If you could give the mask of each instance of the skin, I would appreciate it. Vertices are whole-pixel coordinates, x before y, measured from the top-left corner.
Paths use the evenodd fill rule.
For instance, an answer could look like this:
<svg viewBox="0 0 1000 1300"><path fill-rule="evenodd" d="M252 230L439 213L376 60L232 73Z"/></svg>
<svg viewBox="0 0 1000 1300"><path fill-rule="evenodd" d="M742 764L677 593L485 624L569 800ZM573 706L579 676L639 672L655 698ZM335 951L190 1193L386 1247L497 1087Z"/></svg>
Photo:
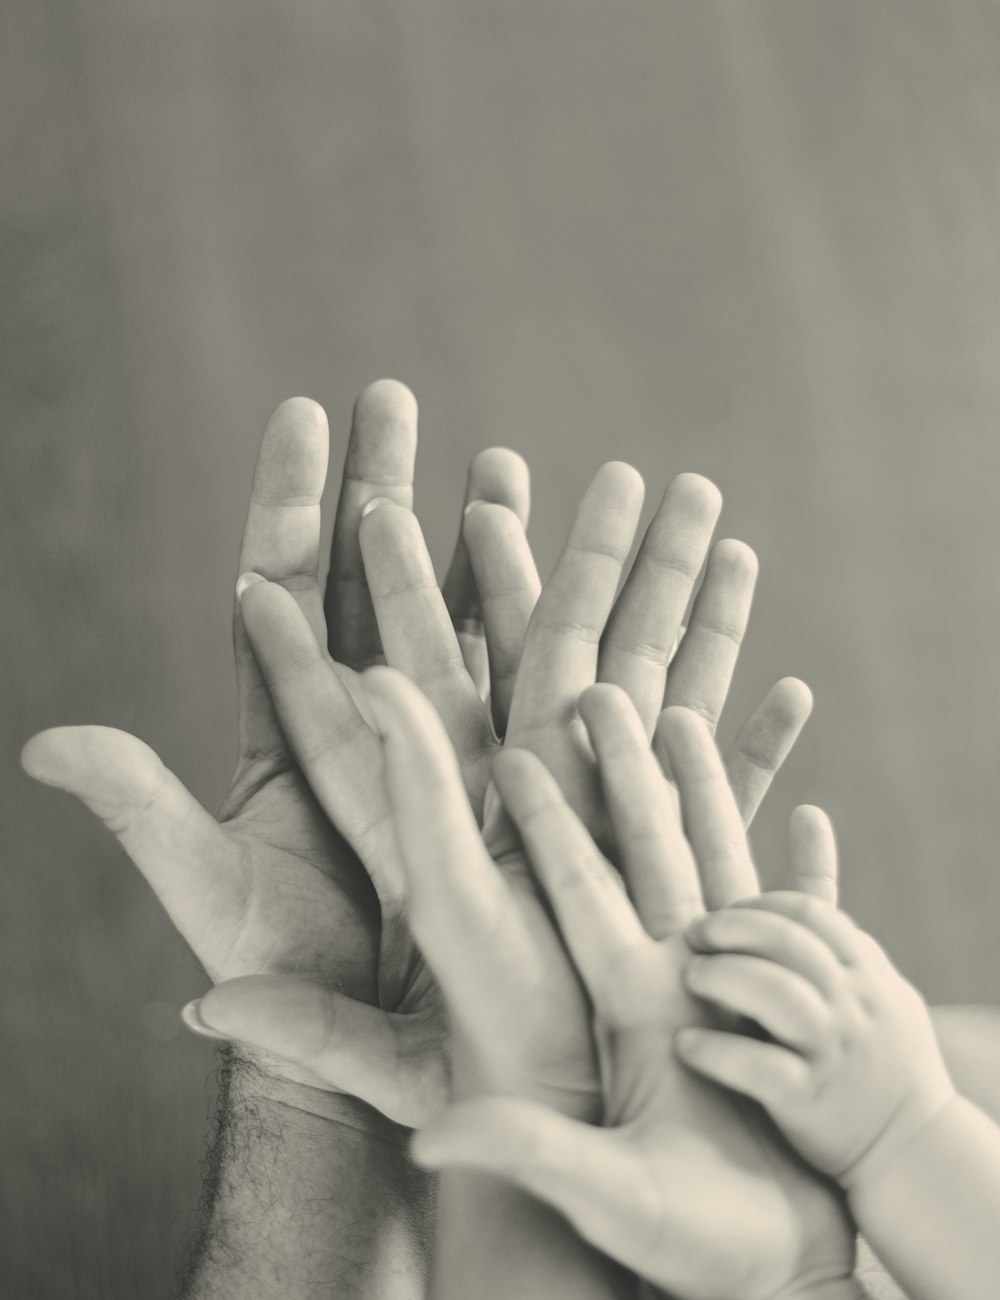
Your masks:
<svg viewBox="0 0 1000 1300"><path fill-rule="evenodd" d="M954 1090L923 997L898 972L878 944L831 904L776 891L698 920L687 930L687 942L698 951L685 965L686 986L703 1002L758 1022L769 1034L767 1041L717 1029L687 1028L677 1038L685 1062L707 1078L759 1101L791 1144L809 1163L833 1177L845 1191L853 1217L914 1300L928 1300L944 1294L963 1300L988 1300L1000 1279L1000 1248L995 1230L1000 1212L1000 1127Z"/></svg>
<svg viewBox="0 0 1000 1300"><path fill-rule="evenodd" d="M31 775L79 796L117 835L215 981L237 994L237 1011L266 1030L242 1033L230 1060L203 1250L188 1289L191 1296L296 1294L325 1285L330 1272L360 1294L417 1295L423 1284L432 1194L406 1160L397 1125L414 1123L442 1098L445 1081L439 1004L403 925L399 850L371 778L377 750L356 672L389 650L432 693L461 756L466 789L484 803L495 730L536 731L540 750L565 755L582 791L594 785L567 710L583 667L593 678L595 658L634 691L650 730L663 695L666 665L718 511L718 493L697 476L683 476L670 486L620 598L611 606L624 553L607 554L601 529L628 495L627 518L637 516L640 485L627 466L607 469L538 627L536 656L516 713L514 684L538 582L523 536L528 481L521 459L499 448L476 459L468 496L488 502L469 514L444 609L410 510L416 405L404 386L384 380L366 390L356 404L324 601L317 581L319 509L327 458L326 416L303 398L282 404L264 431L239 567L270 580L245 584L235 621L241 760L219 819L210 817L139 739L101 727L57 728L32 739L23 760ZM715 716L722 707L756 572L752 556L737 543L717 543L667 686ZM735 743L730 769L751 816L809 711L808 693L792 680L776 686ZM327 1013L336 1000L338 1070L332 1080L273 1053L277 1025L306 987ZM572 601L592 577L606 607L597 625L577 617ZM477 609L482 608L496 683L486 709ZM388 1016L406 1018L408 1037L400 1038ZM377 497L381 504L361 522L363 507ZM387 1184L409 1192L386 1198Z"/></svg>
<svg viewBox="0 0 1000 1300"><path fill-rule="evenodd" d="M480 595L495 681L493 720L501 727L506 681L514 679L505 733L547 754L575 787L582 811L601 809L592 796L596 771L573 722L578 686L601 672L619 677L636 693L651 731L666 689L698 701L714 723L721 710L748 615L756 566L752 554L739 543L717 543L669 678L666 665L707 548L720 503L714 487L696 476L683 475L667 489L620 596L615 595L638 518L642 485L630 467L612 464L599 470L578 511L564 554L534 608L528 551L521 524L509 510L483 505L467 516L465 535ZM413 515L381 502L361 523L360 542L387 658L423 686L452 738L458 737L462 786L498 853L511 834L508 819L488 798L489 762L498 747L487 711L473 689ZM501 1278L510 1295L535 1287L571 1295L619 1293L632 1284L593 1252L585 1252L559 1219L521 1208L509 1188L480 1180L443 1207L442 1242L476 1241L476 1250L443 1251L457 1289L483 1285L483 1277ZM338 723L346 704L343 681L315 652L304 624L285 595L258 582L244 589L244 621L285 731L321 803L336 821L345 815L337 801L352 774L337 771ZM335 1086L343 1087L352 1010L339 995L299 982L257 979L231 982L207 994L197 1011L201 1021L221 1033L244 1036L287 1054ZM592 1047L578 1015L581 992L544 927L537 927L543 943L533 969L547 991L518 1037L493 1027L490 1042L506 1045L491 1065L537 1080L574 1113L597 1103L598 1088ZM737 739L729 763L750 817L808 714L809 696L800 683L788 679L774 689ZM383 1040L397 1057L370 1082L405 1079L407 1070L441 1078L441 1048L425 1027L443 1014L437 987L421 977L415 984L425 1001L383 1010ZM461 1053L451 1053L456 1087L462 1087ZM491 528L503 542L483 546ZM537 911L537 900L525 895L525 908ZM385 886L375 881L385 914ZM532 613L526 638L522 619Z"/></svg>
<svg viewBox="0 0 1000 1300"><path fill-rule="evenodd" d="M551 1204L601 1250L679 1297L852 1294L853 1240L842 1206L833 1189L787 1155L770 1126L695 1081L671 1054L672 1032L695 1010L679 978L686 947L681 933L693 910L752 891L756 884L740 816L706 725L687 710L668 709L659 727L680 787L687 841L636 709L621 690L595 686L580 701L590 738L598 754L625 879L643 919L553 777L535 754L510 748L494 764L494 777L534 869L491 854L469 811L460 815L458 773L444 733L426 703L400 678L380 669L368 689L379 696L378 720L386 742L387 783L405 851L414 932L438 976L452 1019L466 1103L432 1122L417 1138L417 1157L462 1179L456 1165L502 1176ZM564 1102L565 1076L530 1074L505 1059L523 1052L517 1026L532 1014L541 970L550 989L554 961L570 968L563 941L590 1000L604 1083L598 1110L589 1098L573 1112ZM458 1296L467 1280L458 1259L439 1256L435 1295ZM579 999L574 1020L580 1036L591 1037L589 1007ZM727 1223L727 1252L719 1248L718 1223ZM828 851L823 879L835 871Z"/></svg>
<svg viewBox="0 0 1000 1300"><path fill-rule="evenodd" d="M29 775L75 794L113 830L213 979L280 971L306 974L323 988L338 988L363 1008L379 997L381 933L375 893L363 862L326 816L289 750L237 609L234 621L241 753L232 785L218 820L204 810L140 739L102 727L56 728L30 740L22 757ZM206 1208L206 1231L186 1293L192 1297L320 1295L334 1275L341 1294L413 1297L424 1293L432 1198L429 1181L415 1173L407 1157L403 1131L360 1100L333 1092L313 1076L274 1055L242 1045L230 1053ZM314 402L296 398L282 404L268 422L259 452L240 556L240 570L255 570L273 580L325 646L324 600L318 582L320 507L328 454L327 418ZM344 681L382 654L356 536L365 502L380 495L409 506L416 441L416 403L404 385L382 380L363 391L355 406L338 509L325 602L331 642L345 659ZM469 499L488 496L527 518L527 475L522 459L499 448L476 459L470 476ZM461 580L452 592L456 610L474 609L475 591ZM353 740L360 767L371 752L359 730Z"/></svg>
<svg viewBox="0 0 1000 1300"><path fill-rule="evenodd" d="M474 687L417 522L410 512L381 501L360 523L360 547L387 658L427 692L457 748L465 792L498 853L510 837L510 824L488 793L491 760L501 745L490 722L504 726L508 741L529 746L559 768L583 816L602 817L595 768L574 718L578 690L600 673L616 678L640 700L650 732L665 695L697 703L714 724L723 706L749 611L757 564L746 546L729 540L715 544L685 637L667 675L667 661L709 543L719 506L717 490L698 476L683 475L668 488L619 597L616 592L641 505L641 484L633 469L613 463L600 469L579 508L565 551L541 595L521 521L501 505L481 505L466 516L465 533L494 667L492 711ZM383 918L379 1006L365 1007L313 981L261 976L222 983L199 1001L192 1027L253 1043L291 1059L330 1087L358 1093L401 1122L416 1124L448 1098L443 1011L438 991L406 933L404 876L378 771L381 760L377 739L364 725L366 690L349 681L318 645L302 612L278 585L253 580L243 591L243 622L285 734L323 810L366 856ZM775 686L733 744L727 763L747 819L751 818L808 714L811 700L802 684L787 678ZM550 997L550 1020L537 1026L539 1041L549 1041L561 1022L558 997ZM343 741L363 733L364 763L358 746Z"/></svg>

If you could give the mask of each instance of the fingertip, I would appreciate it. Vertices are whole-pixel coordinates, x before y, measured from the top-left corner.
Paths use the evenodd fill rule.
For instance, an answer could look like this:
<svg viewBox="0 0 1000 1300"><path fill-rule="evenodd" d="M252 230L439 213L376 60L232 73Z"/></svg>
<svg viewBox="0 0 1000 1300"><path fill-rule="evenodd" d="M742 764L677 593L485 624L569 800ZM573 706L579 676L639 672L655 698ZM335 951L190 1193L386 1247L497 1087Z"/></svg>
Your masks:
<svg viewBox="0 0 1000 1300"><path fill-rule="evenodd" d="M362 508L361 513L361 519L364 520L374 511L387 506L393 506L395 503L390 498L376 496L369 499Z"/></svg>
<svg viewBox="0 0 1000 1300"><path fill-rule="evenodd" d="M384 740L404 730L427 734L428 725L432 726L437 716L432 706L417 686L398 670L384 665L368 667L361 675L362 684L372 713L372 719L377 734ZM426 710L434 714L429 718Z"/></svg>
<svg viewBox="0 0 1000 1300"><path fill-rule="evenodd" d="M604 717L610 713L619 714L628 708L632 701L625 690L617 684L608 682L598 682L585 688L581 693L578 700L578 708L586 720L588 714L597 717Z"/></svg>
<svg viewBox="0 0 1000 1300"><path fill-rule="evenodd" d="M413 392L404 384L394 379L379 379L365 387L355 400L345 465L345 478L371 484L407 489L411 488L417 441L418 408Z"/></svg>
<svg viewBox="0 0 1000 1300"><path fill-rule="evenodd" d="M20 763L26 774L34 779L47 784L53 784L52 776L54 764L54 740L60 729L49 729L33 735L22 747L20 755Z"/></svg>
<svg viewBox="0 0 1000 1300"><path fill-rule="evenodd" d="M514 781L522 782L531 779L535 779L543 765L540 759L528 750L514 746L505 746L498 750L491 759L491 771L498 780L498 784L510 785Z"/></svg>
<svg viewBox="0 0 1000 1300"><path fill-rule="evenodd" d="M790 815L790 824L796 828L810 828L816 826L827 828L832 828L832 824L828 815L823 809L818 806L810 804L800 804L793 809Z"/></svg>
<svg viewBox="0 0 1000 1300"><path fill-rule="evenodd" d="M814 698L812 691L805 682L793 676L786 676L778 681L772 689L772 702L784 722L791 725L807 720L813 710Z"/></svg>
<svg viewBox="0 0 1000 1300"><path fill-rule="evenodd" d="M488 535L492 538L499 534L524 533L524 524L517 512L507 504L477 499L468 502L464 510L462 527L463 535L472 547L480 539Z"/></svg>
<svg viewBox="0 0 1000 1300"><path fill-rule="evenodd" d="M413 1133L410 1142L410 1155L414 1162L422 1167L429 1169L441 1168L447 1161L447 1152L435 1138L433 1134L424 1128Z"/></svg>
<svg viewBox="0 0 1000 1300"><path fill-rule="evenodd" d="M371 564L373 556L373 544L377 546L380 539L392 538L395 530L417 529L419 525L414 513L403 504L388 497L379 495L368 499L362 508L358 528L358 536L367 565Z"/></svg>
<svg viewBox="0 0 1000 1300"><path fill-rule="evenodd" d="M695 1026L682 1026L675 1031L673 1038L673 1046L677 1055L684 1059L690 1059L697 1055L703 1041L701 1031Z"/></svg>
<svg viewBox="0 0 1000 1300"><path fill-rule="evenodd" d="M657 731L671 744L701 743L705 737L712 738L706 721L695 711L683 705L669 705L662 710L657 721Z"/></svg>
<svg viewBox="0 0 1000 1300"><path fill-rule="evenodd" d="M514 450L504 447L491 447L479 452L472 461L469 474L468 495L470 502L477 499L508 507L519 517L522 526L526 525L530 499L530 471L526 459Z"/></svg>
<svg viewBox="0 0 1000 1300"><path fill-rule="evenodd" d="M669 496L672 504L678 504L682 502L687 509L702 516L706 522L714 523L721 512L723 501L722 493L716 484L708 478L695 472L684 472L674 477L668 485L664 495L664 500Z"/></svg>
<svg viewBox="0 0 1000 1300"><path fill-rule="evenodd" d="M318 503L325 483L329 449L328 421L324 409L312 399L294 396L281 402L268 419L261 442L254 477L253 500L264 505L301 505Z"/></svg>
<svg viewBox="0 0 1000 1300"><path fill-rule="evenodd" d="M354 412L356 417L383 419L389 418L396 420L403 418L416 424L419 409L417 400L412 390L403 382L386 376L371 382L362 389L355 401Z"/></svg>
<svg viewBox="0 0 1000 1300"><path fill-rule="evenodd" d="M22 748L21 761L26 774L46 784L76 792L108 781L134 783L150 763L158 770L161 764L154 752L142 741L128 733L97 725L52 727L31 737Z"/></svg>
<svg viewBox="0 0 1000 1300"><path fill-rule="evenodd" d="M223 1033L206 1023L202 1017L201 1007L202 999L199 998L191 1001L182 1008L179 1014L181 1020L190 1032L198 1036L216 1040L229 1041L230 1035Z"/></svg>
<svg viewBox="0 0 1000 1300"><path fill-rule="evenodd" d="M267 581L264 576L256 572L248 571L240 575L236 584L236 595L237 599L241 604L248 589L251 587Z"/></svg>
<svg viewBox="0 0 1000 1300"><path fill-rule="evenodd" d="M645 492L645 483L642 475L633 465L623 461L612 460L601 464L590 486L612 492L626 503L637 509L641 508Z"/></svg>
<svg viewBox="0 0 1000 1300"><path fill-rule="evenodd" d="M721 569L725 574L746 583L755 583L759 570L759 560L754 550L744 541L733 538L724 538L715 543L710 553L709 564L717 571Z"/></svg>

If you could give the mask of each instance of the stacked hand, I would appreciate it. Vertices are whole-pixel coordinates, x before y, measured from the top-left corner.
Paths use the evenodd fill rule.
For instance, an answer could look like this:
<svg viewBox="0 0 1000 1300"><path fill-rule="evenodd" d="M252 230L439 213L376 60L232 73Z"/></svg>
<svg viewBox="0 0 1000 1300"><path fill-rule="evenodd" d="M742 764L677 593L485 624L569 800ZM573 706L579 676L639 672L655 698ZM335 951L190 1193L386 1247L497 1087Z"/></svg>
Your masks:
<svg viewBox="0 0 1000 1300"><path fill-rule="evenodd" d="M370 1077L382 1080L378 1099L388 1112L414 1118L441 1088L441 1079L413 1073L398 1090L384 1052L393 1050L370 1032L376 1017L365 1015L383 999L396 1006L420 995L405 929L390 905L380 910L377 888L388 894L395 846L383 816L378 745L353 704L356 673L380 657L380 643L357 539L363 507L375 496L410 506L416 434L416 404L404 386L384 381L367 388L356 404L334 532L325 610L318 582L320 507L328 455L327 419L316 404L297 398L281 405L267 424L259 454L240 557L240 569L266 575L308 632L311 653L325 665L336 654L345 689L338 714L324 717L323 746L339 758L335 825L317 800L289 748L238 611L235 620L240 756L231 791L216 822L138 738L101 727L58 728L35 737L24 749L24 765L33 776L75 793L115 832L214 981L263 972L296 972L342 993L357 1010L362 1041L359 1068L372 1061L356 1090ZM527 517L527 474L521 458L502 450L477 457L470 476L469 498L503 502L519 518ZM464 545L453 564L449 587L455 617L466 624L477 608ZM274 1077L321 1084L282 1059L257 1055L255 1059ZM307 1089L297 1104L325 1108L329 1098ZM431 1016L426 1031L439 1048L440 1024ZM272 605L261 602L261 622L266 625ZM309 755L313 767L323 766L323 752ZM429 1065L441 1058L437 1049L423 1058ZM305 675L298 698L309 693Z"/></svg>
<svg viewBox="0 0 1000 1300"><path fill-rule="evenodd" d="M406 681L375 669L370 682L386 744L387 780L409 878L411 925L444 990L459 1054L473 1059L462 1092L504 1094L465 1102L432 1121L416 1139L417 1158L436 1167L462 1165L501 1175L557 1206L589 1241L672 1293L684 1297L774 1297L846 1281L853 1263L852 1237L838 1196L791 1153L762 1112L700 1082L676 1059L671 1042L677 1029L704 1018L684 986L685 926L706 908L730 902L758 889L739 813L707 728L687 710L668 709L657 730L679 790L684 829L635 709L621 690L599 685L583 695L580 706L596 753L627 892L544 765L531 753L509 748L494 764L495 779L589 998L601 1064L605 1127L594 1127L545 1104L545 1089L494 1066L550 995L552 954L540 942L543 927L556 934L541 900L526 913L524 876L492 861L461 794L456 764L434 713ZM820 814L799 809L793 824L793 853L801 872L831 879L835 869L831 838Z"/></svg>
<svg viewBox="0 0 1000 1300"><path fill-rule="evenodd" d="M190 1014L199 1030L230 1038L277 1083L291 1082L299 1108L337 1112L337 1092L361 1098L405 1125L419 1125L455 1095L508 1097L490 1104L551 1108L514 1113L514 1124L609 1119L620 1129L581 1131L599 1139L650 1123L684 1170L664 1206L676 1246L686 1241L683 1187L688 1176L735 1208L759 1194L759 1249L737 1266L752 1285L835 1274L848 1254L839 1207L827 1188L790 1159L768 1127L682 1070L654 1033L608 1016L592 1034L590 1003L602 1006L598 977L585 958L535 836L560 816L600 869L586 889L613 888L598 847L626 871L639 925L662 957L658 978L641 962L632 991L681 1015L691 1007L677 985L679 929L699 907L723 905L756 888L742 836L810 710L808 691L790 678L774 686L709 779L685 788L683 734L707 756L749 614L756 564L746 546L709 540L721 505L714 487L693 474L671 482L619 591L642 505L642 482L627 465L604 465L584 495L562 556L542 592L526 540L527 470L518 456L495 448L472 465L462 537L441 593L410 503L417 414L409 390L384 380L358 398L337 514L325 602L318 586L319 505L328 457L325 416L301 398L280 406L264 432L241 554L235 629L240 718L240 763L219 820L210 816L137 738L99 727L54 729L29 741L23 760L32 775L75 793L114 830L217 985ZM698 798L729 789L724 843L700 845L694 828L685 881L657 877L650 864L659 836L684 844L653 751L681 785L685 817L699 827ZM692 1236L669 1279L653 1252L626 1244L618 1257L665 1283L694 1281L703 1244ZM607 738L640 788L659 781L644 830L627 811L628 779L608 779ZM801 851L791 885L829 891L830 855ZM681 727L667 705L687 706L704 720L695 734ZM804 822L799 837L815 847L817 826ZM364 669L384 659L405 677ZM614 1253L615 1245L597 1228L592 1239ZM529 795L544 795L536 821Z"/></svg>
<svg viewBox="0 0 1000 1300"><path fill-rule="evenodd" d="M467 514L464 532L489 648L492 711L470 675L414 515L383 499L361 521L358 539L385 657L420 685L433 702L458 753L463 784L478 819L482 816L498 733L543 755L584 815L600 816L592 758L575 718L575 702L581 688L599 678L628 688L651 732L664 698L697 706L714 724L724 702L750 605L755 569L752 554L738 542L717 543L667 680L667 663L708 546L720 502L714 487L696 476L683 475L668 488L618 599L615 591L635 533L642 485L629 467L611 464L601 469L582 501L565 550L534 609L538 584L520 517L500 504L481 504ZM289 745L316 799L364 862L376 892L382 917L377 1006L359 1004L350 986L263 974L220 986L202 1000L201 1023L298 1063L315 1079L368 1100L396 1119L415 1125L446 1098L443 1018L439 997L403 923L405 892L399 847L378 776L380 744L365 720L365 693L323 649L304 610L277 583L243 581L242 621ZM543 1076L548 1066L531 1059L531 1042L555 1062L550 1085L572 1105L596 1103L594 1055L582 1028L580 987L545 926L537 960L550 989L535 1018L524 1023L526 1075ZM799 682L779 682L735 741L728 767L746 817L751 817L809 712L809 696ZM498 855L514 849L501 809L491 808L487 836ZM525 913L540 911L531 887L523 889Z"/></svg>

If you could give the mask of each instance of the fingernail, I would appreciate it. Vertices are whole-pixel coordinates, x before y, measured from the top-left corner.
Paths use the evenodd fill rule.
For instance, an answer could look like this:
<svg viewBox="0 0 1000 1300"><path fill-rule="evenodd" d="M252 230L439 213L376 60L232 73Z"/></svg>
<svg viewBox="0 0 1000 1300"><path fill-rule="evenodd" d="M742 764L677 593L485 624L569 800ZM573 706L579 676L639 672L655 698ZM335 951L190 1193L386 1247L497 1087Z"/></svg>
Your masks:
<svg viewBox="0 0 1000 1300"><path fill-rule="evenodd" d="M699 972L703 969L706 959L701 956L692 956L686 962L684 968L684 974L685 978L689 983L698 978Z"/></svg>
<svg viewBox="0 0 1000 1300"><path fill-rule="evenodd" d="M195 999L184 1006L180 1013L180 1017L189 1030L197 1035L208 1038L222 1040L228 1040L230 1036L213 1029L201 1020L200 1009L201 999Z"/></svg>
<svg viewBox="0 0 1000 1300"><path fill-rule="evenodd" d="M394 504L390 499L382 497L374 497L365 504L362 510L362 518L366 517L370 513L381 506L387 504Z"/></svg>
<svg viewBox="0 0 1000 1300"><path fill-rule="evenodd" d="M474 499L467 503L464 508L463 515L466 517L477 508L482 506L487 503L481 499Z"/></svg>
<svg viewBox="0 0 1000 1300"><path fill-rule="evenodd" d="M238 579L236 586L236 593L238 601L242 599L247 589L252 586L267 580L260 574L252 571L243 573Z"/></svg>

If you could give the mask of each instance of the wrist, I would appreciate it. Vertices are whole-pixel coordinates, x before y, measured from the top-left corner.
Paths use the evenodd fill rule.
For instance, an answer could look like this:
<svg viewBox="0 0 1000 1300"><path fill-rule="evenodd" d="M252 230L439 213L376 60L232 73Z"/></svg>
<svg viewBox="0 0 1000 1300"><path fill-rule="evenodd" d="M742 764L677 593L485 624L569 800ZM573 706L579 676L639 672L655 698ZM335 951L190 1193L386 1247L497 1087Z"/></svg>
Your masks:
<svg viewBox="0 0 1000 1300"><path fill-rule="evenodd" d="M270 1073L230 1047L224 1049L216 1127L206 1162L201 1234L183 1294L190 1300L273 1300L290 1295L357 1297L373 1295L413 1300L425 1292L428 1246L432 1235L437 1183L408 1159L409 1132L355 1098L326 1093Z"/></svg>
<svg viewBox="0 0 1000 1300"><path fill-rule="evenodd" d="M895 1167L910 1149L921 1142L929 1131L942 1123L947 1123L959 1099L950 1080L945 1077L939 1087L927 1089L904 1106L862 1154L838 1178L853 1211L854 1201Z"/></svg>
<svg viewBox="0 0 1000 1300"><path fill-rule="evenodd" d="M311 1116L316 1122L316 1130L322 1132L325 1126L354 1131L405 1152L410 1130L392 1121L375 1108L353 1095L333 1089L313 1075L275 1056L237 1042L230 1042L222 1049L226 1102L230 1108L240 1105L272 1109L276 1114L286 1111L296 1117L297 1124L307 1124Z"/></svg>

